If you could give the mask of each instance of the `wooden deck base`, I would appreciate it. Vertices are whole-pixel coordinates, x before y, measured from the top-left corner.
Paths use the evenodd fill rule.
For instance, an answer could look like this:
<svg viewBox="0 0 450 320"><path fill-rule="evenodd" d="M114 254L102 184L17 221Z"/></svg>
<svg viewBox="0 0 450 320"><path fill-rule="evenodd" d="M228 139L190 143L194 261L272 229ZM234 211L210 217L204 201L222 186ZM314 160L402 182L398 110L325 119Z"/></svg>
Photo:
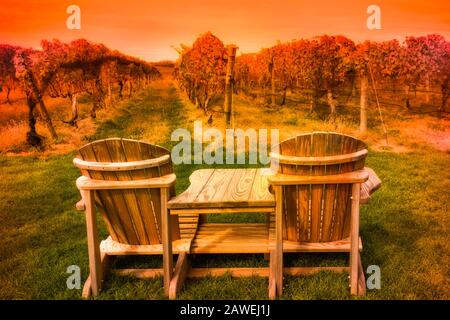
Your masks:
<svg viewBox="0 0 450 320"><path fill-rule="evenodd" d="M283 241L283 253L296 252L312 252L323 253L321 252L329 253L336 252L334 253L345 252L350 252L350 238L348 238L343 240L331 242L313 243L299 243L291 241ZM362 242L360 237L359 240L359 250L362 251Z"/></svg>
<svg viewBox="0 0 450 320"><path fill-rule="evenodd" d="M206 223L200 225L191 247L190 253L199 254L207 254L262 253L267 255L274 245L276 240L269 240L267 223L228 223L224 224L220 223ZM291 241L283 241L283 252L350 252L350 239L339 240L341 241L317 243L299 243ZM359 245L359 249L362 250L362 243L360 238Z"/></svg>
<svg viewBox="0 0 450 320"><path fill-rule="evenodd" d="M268 253L268 233L267 224L263 223L241 223L237 224L233 223L228 223L224 224L220 223L206 223L199 226L197 233L192 244L190 252L195 254L222 253Z"/></svg>

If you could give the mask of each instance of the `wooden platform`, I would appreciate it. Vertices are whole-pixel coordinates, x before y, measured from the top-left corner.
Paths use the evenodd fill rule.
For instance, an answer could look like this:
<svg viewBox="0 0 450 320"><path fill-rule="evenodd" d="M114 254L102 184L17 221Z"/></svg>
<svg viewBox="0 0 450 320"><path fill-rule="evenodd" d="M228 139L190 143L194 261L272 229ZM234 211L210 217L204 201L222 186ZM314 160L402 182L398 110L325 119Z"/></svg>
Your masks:
<svg viewBox="0 0 450 320"><path fill-rule="evenodd" d="M199 226L195 239L192 243L190 253L203 254L230 253L228 254L241 253L269 253L270 249L273 249L275 241L274 233L273 229L269 231L265 223L207 223ZM350 239L343 240L323 243L299 243L291 241L283 241L283 252L350 252ZM359 244L360 250L362 250L362 243L360 239Z"/></svg>
<svg viewBox="0 0 450 320"><path fill-rule="evenodd" d="M267 224L263 223L255 223L251 224L247 223L229 223L225 224L207 223L199 226L196 236L191 247L191 253L201 253L205 254L210 253L268 253L268 233Z"/></svg>

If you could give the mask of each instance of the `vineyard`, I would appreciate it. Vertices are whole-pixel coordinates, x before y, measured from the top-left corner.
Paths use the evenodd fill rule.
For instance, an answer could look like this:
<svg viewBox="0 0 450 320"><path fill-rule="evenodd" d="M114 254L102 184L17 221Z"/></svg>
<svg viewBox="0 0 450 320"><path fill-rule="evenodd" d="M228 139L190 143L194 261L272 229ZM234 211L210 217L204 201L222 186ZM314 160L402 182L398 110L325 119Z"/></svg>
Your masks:
<svg viewBox="0 0 450 320"><path fill-rule="evenodd" d="M225 126L236 125L236 98L245 99L262 112L284 108L305 110L310 114L316 114L324 121L333 122L336 116L358 112L358 128L361 133L367 132L369 121L377 122L386 138L388 133L384 122L394 112L409 115L427 115L438 119L447 118L450 93L450 42L440 35L408 37L401 43L397 40L380 42L368 41L356 44L344 36L324 36L278 43L257 53L236 53L238 48L234 45L224 45L220 39L209 32L202 35L190 46L182 45L177 49L179 56L171 73L188 99L203 112L209 123L225 114ZM0 91L5 121L9 120L6 106L12 106L11 93L25 100L27 112L27 130L22 139L29 146L39 149L45 149L45 145L56 144L61 141L55 125L55 120L75 129L75 134L80 120L79 100L89 105L89 113L82 116L95 119L99 110L107 110L119 102L130 98L148 86L154 79L161 79L161 72L152 64L107 48L103 45L81 40L65 43L54 41L42 41L40 50L29 49L7 45L0 45ZM64 99L66 106L62 120L60 114L53 114L46 104L46 99ZM162 64L168 70L172 70L173 63L169 61ZM42 125L39 133L36 125L38 120Z"/></svg>
<svg viewBox="0 0 450 320"><path fill-rule="evenodd" d="M77 128L78 114L78 100L81 96L89 95L91 103L90 116L95 120L98 109L110 106L118 99L123 99L126 94L128 98L147 85L153 80L160 77L159 71L147 62L131 57L109 49L103 45L91 43L85 40L78 40L67 44L56 41L42 41L42 50L27 49L8 45L0 45L0 91L4 91L6 95L6 103L11 104L10 93L15 89L20 90L26 98L26 102L28 109L28 131L26 135L26 141L30 146L37 147L43 145L43 136L38 133L36 129L37 118L42 119L46 126L50 137L55 141L59 138L51 115L44 101L45 96L68 99L70 103L71 117L63 122Z"/></svg>
<svg viewBox="0 0 450 320"><path fill-rule="evenodd" d="M232 77L233 94L240 94L250 98L258 105L271 107L282 106L289 100L303 103L313 113L322 103L329 108L329 117L333 118L350 99L358 99L360 106L360 132L367 131L367 110L371 104L378 108L380 118L382 119L381 108L401 108L410 113L427 113L441 118L448 114L448 102L450 94L450 42L438 34L419 37L407 37L402 44L397 40L381 42L368 41L358 44L343 36L322 36L307 40L298 40L279 44L256 53L241 54L235 59L230 54L230 46L226 47L217 37L210 33L206 33L198 38L191 47L183 46L179 49L180 56L174 74L180 86L192 102L208 114L213 112L208 108L214 99L226 93L228 78ZM234 75L228 71L231 65L234 69ZM380 96L389 98L381 101Z"/></svg>

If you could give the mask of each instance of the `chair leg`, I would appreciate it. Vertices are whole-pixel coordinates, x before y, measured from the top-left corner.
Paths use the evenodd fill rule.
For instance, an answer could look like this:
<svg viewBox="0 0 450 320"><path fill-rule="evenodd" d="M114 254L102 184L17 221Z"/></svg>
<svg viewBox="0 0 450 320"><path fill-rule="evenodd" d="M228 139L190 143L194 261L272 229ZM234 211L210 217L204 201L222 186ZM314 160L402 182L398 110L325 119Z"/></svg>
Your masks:
<svg viewBox="0 0 450 320"><path fill-rule="evenodd" d="M276 255L276 284L277 294L278 296L282 296L283 282L283 252L277 250Z"/></svg>
<svg viewBox="0 0 450 320"><path fill-rule="evenodd" d="M283 283L282 285L283 279L283 209L282 205L283 201L282 186L275 186L274 189L275 193L276 207L275 211L276 217L276 241L274 254L275 256L275 264L276 276L275 274L277 296L282 296Z"/></svg>
<svg viewBox="0 0 450 320"><path fill-rule="evenodd" d="M358 267L359 269L359 253L360 252L356 253L356 259L352 252L351 251L350 264L350 283L351 295L356 295L358 294L359 272Z"/></svg>
<svg viewBox="0 0 450 320"><path fill-rule="evenodd" d="M360 189L361 185L358 183L352 185L352 193L351 216L351 240L350 263L350 277L351 295L358 295L358 278L359 274L358 270L360 262L359 245L359 207Z"/></svg>
<svg viewBox="0 0 450 320"><path fill-rule="evenodd" d="M89 273L88 277L85 282L82 291L82 297L83 299L87 299L91 297L92 295L91 279L91 275Z"/></svg>
<svg viewBox="0 0 450 320"><path fill-rule="evenodd" d="M115 257L102 253L101 256L101 268L103 277L102 281L103 280L107 278L113 261ZM91 283L91 275L90 273L88 277L86 280L82 290L82 298L85 299L89 298L93 296Z"/></svg>
<svg viewBox="0 0 450 320"><path fill-rule="evenodd" d="M270 255L269 270L269 290L268 295L269 293L269 299L273 300L275 299L277 294L276 281L276 260L275 251L271 251L269 255Z"/></svg>
<svg viewBox="0 0 450 320"><path fill-rule="evenodd" d="M187 253L180 253L176 264L174 272L173 277L170 282L169 295L169 299L176 299L178 293L181 289L187 276L188 272L190 268L190 264L189 257Z"/></svg>
<svg viewBox="0 0 450 320"><path fill-rule="evenodd" d="M102 267L100 251L100 245L99 241L96 217L94 199L94 191L85 191L84 194L86 210L86 218L87 236L89 259L90 278L90 282L91 292L93 296L97 296L100 292L103 278L102 271Z"/></svg>
<svg viewBox="0 0 450 320"><path fill-rule="evenodd" d="M365 296L366 292L366 283L364 271L362 267L362 264L360 255L359 253L358 275L358 296Z"/></svg>
<svg viewBox="0 0 450 320"><path fill-rule="evenodd" d="M169 196L169 188L161 188L161 195L162 233L163 255L163 269L164 285L164 289L166 296L169 296L170 286L170 282L172 278L173 272L173 266L172 243L172 239L170 227L171 225L169 212L167 208L167 204Z"/></svg>

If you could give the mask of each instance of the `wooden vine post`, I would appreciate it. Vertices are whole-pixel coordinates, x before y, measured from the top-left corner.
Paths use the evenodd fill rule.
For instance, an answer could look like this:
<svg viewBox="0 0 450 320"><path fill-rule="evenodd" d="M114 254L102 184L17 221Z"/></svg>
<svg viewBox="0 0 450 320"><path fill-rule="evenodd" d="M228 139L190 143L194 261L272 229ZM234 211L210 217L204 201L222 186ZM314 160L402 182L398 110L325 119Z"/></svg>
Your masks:
<svg viewBox="0 0 450 320"><path fill-rule="evenodd" d="M52 122L51 117L46 107L42 97L38 90L36 86L33 86L33 91L36 98L39 103L39 107L40 113L44 121L51 136L54 140L58 140L58 136Z"/></svg>
<svg viewBox="0 0 450 320"><path fill-rule="evenodd" d="M236 54L237 47L234 45L228 45L227 48L227 54L228 56L226 74L225 99L225 103L224 107L226 118L226 124L229 125L231 124L232 100L233 89L234 79L234 69Z"/></svg>
<svg viewBox="0 0 450 320"><path fill-rule="evenodd" d="M367 130L367 91L368 81L367 74L364 72L361 76L361 81L360 108L360 132L364 134Z"/></svg>
<svg viewBox="0 0 450 320"><path fill-rule="evenodd" d="M271 54L269 66L270 79L271 85L271 106L275 106L276 104L276 91L275 72L275 61L274 52L275 51L271 50Z"/></svg>

